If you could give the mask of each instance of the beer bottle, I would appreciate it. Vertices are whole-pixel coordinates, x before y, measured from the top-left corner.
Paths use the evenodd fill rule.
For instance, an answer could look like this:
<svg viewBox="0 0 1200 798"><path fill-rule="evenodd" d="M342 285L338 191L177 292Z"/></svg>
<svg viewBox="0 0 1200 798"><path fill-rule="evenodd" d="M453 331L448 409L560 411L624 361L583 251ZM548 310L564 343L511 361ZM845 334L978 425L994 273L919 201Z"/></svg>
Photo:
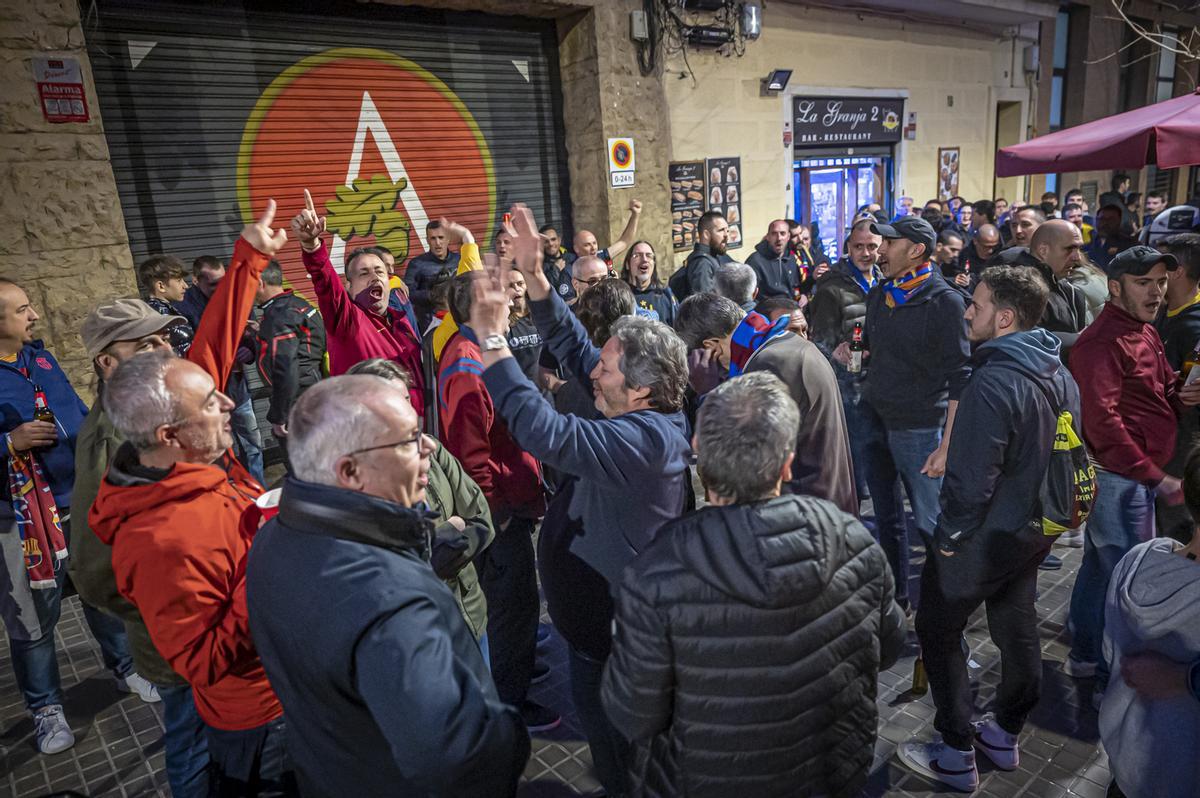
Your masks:
<svg viewBox="0 0 1200 798"><path fill-rule="evenodd" d="M850 345L850 361L847 368L850 373L860 373L862 369L863 349L863 326L861 322L856 322L853 327L852 338Z"/></svg>
<svg viewBox="0 0 1200 798"><path fill-rule="evenodd" d="M916 696L920 696L926 694L928 690L928 680L922 657L919 654L914 663L911 689L911 693Z"/></svg>
<svg viewBox="0 0 1200 798"><path fill-rule="evenodd" d="M55 415L49 408L45 395L41 387L35 384L34 389L35 408L33 414L34 420L53 424L55 421Z"/></svg>
<svg viewBox="0 0 1200 798"><path fill-rule="evenodd" d="M1186 358L1182 367L1180 376L1184 381L1184 385L1188 385L1200 377L1194 376L1190 376L1192 372L1200 362L1200 340L1196 345L1191 352Z"/></svg>

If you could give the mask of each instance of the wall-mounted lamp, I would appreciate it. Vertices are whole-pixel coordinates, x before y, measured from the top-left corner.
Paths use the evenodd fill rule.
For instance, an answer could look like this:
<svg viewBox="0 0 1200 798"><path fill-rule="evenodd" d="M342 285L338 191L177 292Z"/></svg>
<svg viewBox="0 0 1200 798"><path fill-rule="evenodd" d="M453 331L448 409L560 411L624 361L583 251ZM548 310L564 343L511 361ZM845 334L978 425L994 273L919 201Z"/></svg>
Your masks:
<svg viewBox="0 0 1200 798"><path fill-rule="evenodd" d="M764 91L775 93L783 91L786 87L790 79L793 70L787 69L776 69L771 72L763 82Z"/></svg>
<svg viewBox="0 0 1200 798"><path fill-rule="evenodd" d="M742 5L741 12L741 26L742 34L748 39L753 40L757 40L761 34L762 26L762 11L760 3L756 2L747 2Z"/></svg>

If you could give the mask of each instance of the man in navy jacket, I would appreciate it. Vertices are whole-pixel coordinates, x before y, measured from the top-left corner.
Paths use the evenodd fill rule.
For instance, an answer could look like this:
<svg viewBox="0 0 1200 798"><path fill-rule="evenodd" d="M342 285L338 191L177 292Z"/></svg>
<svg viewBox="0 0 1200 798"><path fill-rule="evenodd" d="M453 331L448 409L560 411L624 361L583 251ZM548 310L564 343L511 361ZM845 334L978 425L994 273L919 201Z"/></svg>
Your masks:
<svg viewBox="0 0 1200 798"><path fill-rule="evenodd" d="M573 695L600 779L610 795L624 794L629 748L605 717L600 701L600 675L611 648L612 599L624 569L664 523L677 517L683 508L690 450L682 408L687 379L686 351L683 342L663 323L636 316L623 317L612 325L612 336L601 351L591 343L585 330L551 287L542 270L543 249L531 214L523 204L513 208L515 262L526 278L532 316L545 344L563 366L593 388L600 420L559 414L528 379L507 347L508 299L498 267L474 282L470 324L480 344L483 382L518 445L568 478L548 508L539 540L542 580L551 617L569 643Z"/></svg>
<svg viewBox="0 0 1200 798"><path fill-rule="evenodd" d="M39 317L25 291L15 283L0 278L0 427L4 455L34 451L55 501L69 553L71 501L75 470L74 443L88 410L53 356L32 335ZM37 748L44 753L58 753L74 745L74 737L63 715L61 682L55 649L54 631L60 612L63 582L66 575L65 559L56 564L57 587L32 589L24 565L24 556L6 473L0 476L0 614L8 631L15 675L29 711L34 715ZM118 680L118 687L127 693L145 682L135 675L122 622L84 604L84 616L101 647L104 662ZM55 419L53 423L34 420L35 387L40 388ZM159 701L147 685L144 700Z"/></svg>

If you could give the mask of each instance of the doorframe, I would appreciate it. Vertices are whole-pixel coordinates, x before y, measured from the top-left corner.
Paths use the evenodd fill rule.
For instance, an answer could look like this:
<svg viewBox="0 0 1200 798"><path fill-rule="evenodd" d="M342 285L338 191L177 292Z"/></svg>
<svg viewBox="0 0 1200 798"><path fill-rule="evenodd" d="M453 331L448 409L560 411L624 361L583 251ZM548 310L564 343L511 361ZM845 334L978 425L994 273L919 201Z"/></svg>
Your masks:
<svg viewBox="0 0 1200 798"><path fill-rule="evenodd" d="M997 104L1014 102L1020 104L1021 123L1018 143L1026 141L1028 137L1028 108L1031 95L1027 87L1006 87L988 86L989 94L987 112L985 152L990 152L993 156L986 165L985 183L995 198L996 192L995 156L998 152L997 129ZM1029 193L1030 175L1018 176L1022 199Z"/></svg>
<svg viewBox="0 0 1200 798"><path fill-rule="evenodd" d="M889 99L903 99L905 103L905 113L909 112L910 91L906 89L875 89L804 85L789 85L780 95L782 102L782 121L787 127L782 129L792 130L793 143L788 149L783 186L787 205L794 208L793 200L795 187L793 183L794 172L793 167L796 157L795 137L796 133L792 128L793 118L793 98L798 95L832 97L859 97ZM896 191L899 184L903 182L902 178L907 160L907 140L902 136L900 141L893 145L892 164L893 175L892 190ZM854 147L846 147L853 154Z"/></svg>

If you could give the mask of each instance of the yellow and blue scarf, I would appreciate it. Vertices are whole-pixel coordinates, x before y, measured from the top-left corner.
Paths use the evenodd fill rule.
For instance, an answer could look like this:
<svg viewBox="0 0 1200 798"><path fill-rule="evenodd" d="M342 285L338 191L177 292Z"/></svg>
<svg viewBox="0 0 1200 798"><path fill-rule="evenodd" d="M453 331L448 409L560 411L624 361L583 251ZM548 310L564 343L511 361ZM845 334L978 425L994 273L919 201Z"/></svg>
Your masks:
<svg viewBox="0 0 1200 798"><path fill-rule="evenodd" d="M928 262L914 270L901 275L884 283L885 301L888 307L892 308L906 304L916 292L933 274L933 268L931 262Z"/></svg>

